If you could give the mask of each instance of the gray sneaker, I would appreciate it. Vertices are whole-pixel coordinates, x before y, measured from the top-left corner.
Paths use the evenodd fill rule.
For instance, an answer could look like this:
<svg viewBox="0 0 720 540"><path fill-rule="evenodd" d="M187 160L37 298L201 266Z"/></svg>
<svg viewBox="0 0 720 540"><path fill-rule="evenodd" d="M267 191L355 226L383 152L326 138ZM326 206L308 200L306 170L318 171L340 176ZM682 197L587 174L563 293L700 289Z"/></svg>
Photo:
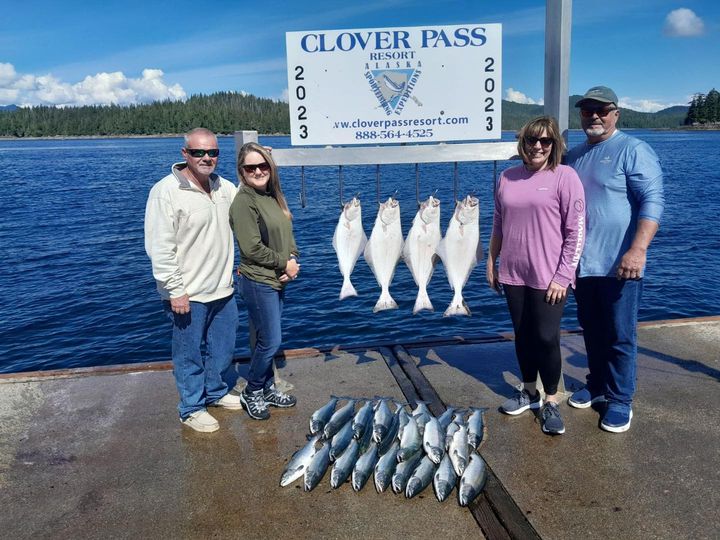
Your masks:
<svg viewBox="0 0 720 540"><path fill-rule="evenodd" d="M503 413L510 415L517 415L529 409L538 410L542 405L542 399L539 392L536 391L535 396L531 397L525 389L519 391L513 396L503 403L500 408Z"/></svg>
<svg viewBox="0 0 720 540"><path fill-rule="evenodd" d="M297 401L295 397L286 393L282 392L276 388L275 384L273 384L264 390L264 399L267 405L282 408L287 408L295 406Z"/></svg>
<svg viewBox="0 0 720 540"><path fill-rule="evenodd" d="M563 434L565 431L565 426L560 413L558 404L547 401L543 407L541 413L542 427L542 431L547 434L556 435Z"/></svg>
<svg viewBox="0 0 720 540"><path fill-rule="evenodd" d="M240 394L240 400L242 404L247 411L250 417L256 420L267 420L270 416L264 397L262 389L255 391L247 392L247 389Z"/></svg>

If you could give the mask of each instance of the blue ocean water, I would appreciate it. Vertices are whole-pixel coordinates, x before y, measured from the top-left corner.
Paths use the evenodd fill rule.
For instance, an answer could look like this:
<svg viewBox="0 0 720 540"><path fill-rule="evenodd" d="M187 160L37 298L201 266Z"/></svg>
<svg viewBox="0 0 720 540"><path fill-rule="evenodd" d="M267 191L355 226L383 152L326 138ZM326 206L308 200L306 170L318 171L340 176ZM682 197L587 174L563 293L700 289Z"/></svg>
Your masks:
<svg viewBox="0 0 720 540"><path fill-rule="evenodd" d="M83 140L0 140L0 166L5 180L0 196L0 245L6 261L0 271L0 372L8 372L167 360L170 354L170 326L162 311L143 244L143 216L148 191L180 157L181 137ZM406 342L436 336L476 335L512 330L505 302L486 287L482 264L473 273L463 292L473 317L441 317L452 296L442 265L437 266L428 290L437 311L412 315L416 289L409 271L401 261L390 289L400 309L376 314L371 313L380 291L368 266L360 259L352 277L360 297L337 301L342 280L331 243L341 206L336 168L310 168L306 170L307 207L300 207L300 169L287 167L280 174L295 220L296 239L302 253L302 277L289 286L284 315L284 346L288 348L329 346L382 341ZM629 131L650 143L659 155L666 174L666 211L662 226L650 250L641 320L651 320L720 314L720 298L714 285L720 265L720 229L714 223L720 213L720 132ZM383 199L397 190L401 205L403 233L407 234L416 210L415 167L409 166L381 166L380 191L376 190L375 167L346 167L344 171L344 197L361 192L364 228L369 236L375 218L378 196ZM487 248L492 216L492 163L459 164L459 198L472 190L481 198L481 240ZM420 165L420 197L424 198L437 189L442 202L442 229L446 228L453 206L453 164ZM218 173L235 181L232 137L222 137ZM247 354L247 321L242 303L236 354ZM565 328L577 328L574 302L571 297L562 323ZM262 137L260 142L278 148L289 147L289 137ZM581 132L571 132L570 145L581 142ZM504 140L513 140L513 133L504 133ZM499 170L512 164L501 161Z"/></svg>

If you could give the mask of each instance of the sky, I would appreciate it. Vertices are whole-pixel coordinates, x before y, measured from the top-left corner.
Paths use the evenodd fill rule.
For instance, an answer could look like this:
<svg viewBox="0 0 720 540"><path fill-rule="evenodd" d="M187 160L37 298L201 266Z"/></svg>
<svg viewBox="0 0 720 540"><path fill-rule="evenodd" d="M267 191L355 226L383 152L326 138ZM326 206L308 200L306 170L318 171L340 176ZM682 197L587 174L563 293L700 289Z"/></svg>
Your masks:
<svg viewBox="0 0 720 540"><path fill-rule="evenodd" d="M523 103L543 103L545 2L538 0L369 0L359 1L315 0L248 2L244 0L206 2L137 0L90 2L83 0L28 0L21 2L0 0L0 105L38 105L139 104L165 99L181 100L198 93L236 91L279 100L287 100L285 32L293 31L502 23L502 98ZM573 0L572 7L570 94L582 94L593 85L606 85L616 90L621 106L650 113L674 105L686 105L694 94L720 87L720 1L701 0Z"/></svg>

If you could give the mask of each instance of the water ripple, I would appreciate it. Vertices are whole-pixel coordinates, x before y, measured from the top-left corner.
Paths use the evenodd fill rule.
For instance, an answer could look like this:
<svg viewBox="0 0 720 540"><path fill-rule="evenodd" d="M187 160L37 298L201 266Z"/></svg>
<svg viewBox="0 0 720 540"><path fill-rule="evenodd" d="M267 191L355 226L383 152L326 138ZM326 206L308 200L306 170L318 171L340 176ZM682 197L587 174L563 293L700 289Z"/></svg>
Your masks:
<svg viewBox="0 0 720 540"><path fill-rule="evenodd" d="M169 172L170 164L180 160L181 138L165 139L119 139L71 141L0 141L0 165L5 173L4 189L0 193L0 240L6 259L0 278L5 301L0 306L0 372L168 360L170 353L170 326L157 295L143 243L143 220L147 193L154 183ZM360 296L338 301L342 281L331 242L339 211L340 196L335 168L320 167L306 169L307 208L300 208L300 169L282 170L283 185L291 207L302 264L302 276L288 288L284 317L284 346L288 348L374 342L405 342L417 339L503 332L512 329L504 300L486 287L482 266L473 272L464 292L473 317L442 317L452 295L443 267L438 265L428 290L436 311L412 315L416 291L411 275L401 261L390 289L400 308L375 314L371 313L380 291L369 268L361 258L352 277ZM636 131L656 149L666 173L666 210L662 226L650 251L641 319L645 320L720 314L720 298L712 288L720 260L720 231L712 224L720 213L718 132ZM375 167L346 167L344 177L344 198L360 191L363 204L363 224L369 236L379 200L398 190L404 235L408 232L416 207L414 165L381 166L380 193L376 192ZM492 217L492 164L459 164L460 197L473 190L481 199L481 241L487 247ZM453 164L422 164L420 168L420 198L440 189L443 230L452 212ZM238 297L241 315L236 353L247 354L247 318L242 300ZM570 297L562 326L576 328L574 300ZM232 158L220 160L219 174L234 180ZM233 155L233 139L225 136L219 141L224 157ZM276 148L288 147L288 137L271 137L262 141ZM571 145L580 141L580 133L571 132Z"/></svg>

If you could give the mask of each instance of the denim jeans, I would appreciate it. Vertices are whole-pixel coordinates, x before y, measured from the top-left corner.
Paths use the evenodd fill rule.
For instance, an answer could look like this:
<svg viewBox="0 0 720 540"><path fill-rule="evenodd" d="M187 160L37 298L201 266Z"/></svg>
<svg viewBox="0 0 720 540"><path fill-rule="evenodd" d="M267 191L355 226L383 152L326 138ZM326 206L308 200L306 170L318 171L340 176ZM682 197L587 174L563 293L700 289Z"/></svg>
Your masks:
<svg viewBox="0 0 720 540"><path fill-rule="evenodd" d="M279 291L265 284L260 283L241 276L239 286L240 292L247 306L250 324L251 360L246 391L250 392L270 387L274 382L273 357L281 346L282 340L281 318L284 299L284 290Z"/></svg>
<svg viewBox="0 0 720 540"><path fill-rule="evenodd" d="M643 280L619 280L614 277L587 277L578 279L575 291L579 322L583 330L588 362L587 386L592 396L604 394L609 403L616 403L631 406L636 388L637 338L637 318L643 286Z"/></svg>
<svg viewBox="0 0 720 540"><path fill-rule="evenodd" d="M166 314L173 321L172 351L173 371L180 398L178 408L181 419L185 419L192 413L202 409L224 396L229 390L223 379L225 372L231 364L235 348L238 319L237 304L233 295L226 298L204 303L190 301L190 313L180 315L172 312L169 301L163 302Z"/></svg>

